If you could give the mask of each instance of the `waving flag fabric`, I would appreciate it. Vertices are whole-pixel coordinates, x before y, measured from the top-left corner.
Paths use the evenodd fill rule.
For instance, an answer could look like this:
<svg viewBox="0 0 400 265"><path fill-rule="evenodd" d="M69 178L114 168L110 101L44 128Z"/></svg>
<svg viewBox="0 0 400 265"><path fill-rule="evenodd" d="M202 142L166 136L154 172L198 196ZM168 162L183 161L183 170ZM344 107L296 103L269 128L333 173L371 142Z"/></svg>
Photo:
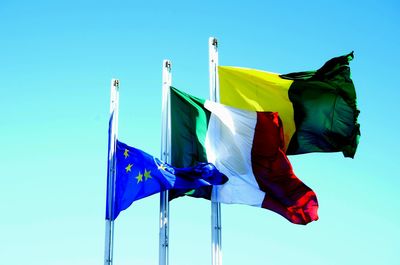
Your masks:
<svg viewBox="0 0 400 265"><path fill-rule="evenodd" d="M121 211L126 209L135 201L159 192L174 188L179 189L193 189L205 186L224 184L228 178L218 171L215 166L209 163L197 163L195 166L187 168L175 168L140 150L117 141L116 152L116 184L113 214L110 215L108 209L106 211L106 219L115 219Z"/></svg>
<svg viewBox="0 0 400 265"><path fill-rule="evenodd" d="M284 143L281 122L276 112L250 112L199 99L184 93L171 87L171 134L172 162L174 166L184 167L192 165L198 161L212 163L224 174L230 179L223 185L199 189L185 194L205 198L218 202L232 204L244 204L268 209L280 214L291 222L298 224L305 224L318 219L317 213L318 205L315 193L295 176L290 163L283 151ZM172 197L182 195L182 191L172 190L170 193Z"/></svg>
<svg viewBox="0 0 400 265"><path fill-rule="evenodd" d="M323 67L316 71L301 72L282 75L246 68L222 66L218 67L220 91L220 102L227 105L247 110L258 111L277 111L283 123L285 143L284 151L289 155L317 152L342 152L347 157L354 157L358 143L360 131L357 119L359 112L356 106L356 94L354 85L350 77L349 61L353 59L353 53L334 58L325 63Z"/></svg>

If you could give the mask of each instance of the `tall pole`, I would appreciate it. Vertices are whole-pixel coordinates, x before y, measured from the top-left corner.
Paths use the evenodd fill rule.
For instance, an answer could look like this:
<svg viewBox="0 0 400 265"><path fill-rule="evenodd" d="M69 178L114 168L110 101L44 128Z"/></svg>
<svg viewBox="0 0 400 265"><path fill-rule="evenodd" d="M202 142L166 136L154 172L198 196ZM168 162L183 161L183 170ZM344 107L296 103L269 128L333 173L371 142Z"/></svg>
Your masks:
<svg viewBox="0 0 400 265"><path fill-rule="evenodd" d="M217 199L218 194L213 192L213 200L211 203L211 209L212 243L212 265L222 265L222 255L221 238L222 240L221 231L221 205L219 202L215 202L214 199ZM216 38L210 36L209 41L209 66L210 88L210 100L212 101L219 102L219 91L218 68L218 42Z"/></svg>
<svg viewBox="0 0 400 265"><path fill-rule="evenodd" d="M113 265L113 254L114 232L114 222L113 218L114 212L115 187L116 175L116 159L115 155L116 151L116 145L118 129L118 115L119 93L119 80L115 79L112 79L111 84L110 109L109 131L108 144L108 161L107 184L107 214L108 218L106 219L105 228L105 246L104 265Z"/></svg>
<svg viewBox="0 0 400 265"><path fill-rule="evenodd" d="M161 160L162 160L170 164L171 160L170 152L171 154L170 141L170 123L170 87L172 83L171 66L171 62L168 60L164 60L162 70L162 106L161 151ZM168 191L164 191L160 193L160 220L159 243L159 265L168 265L169 263L169 210Z"/></svg>

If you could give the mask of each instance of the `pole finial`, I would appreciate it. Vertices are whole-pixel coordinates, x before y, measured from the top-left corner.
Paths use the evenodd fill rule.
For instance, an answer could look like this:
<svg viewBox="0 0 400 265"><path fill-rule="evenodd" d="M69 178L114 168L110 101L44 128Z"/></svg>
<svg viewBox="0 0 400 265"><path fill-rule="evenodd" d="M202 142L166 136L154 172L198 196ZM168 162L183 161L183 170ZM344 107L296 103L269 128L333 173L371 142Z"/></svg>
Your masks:
<svg viewBox="0 0 400 265"><path fill-rule="evenodd" d="M214 46L214 48L217 48L218 46L218 42L217 38L213 37L209 37L209 46Z"/></svg>
<svg viewBox="0 0 400 265"><path fill-rule="evenodd" d="M212 45L218 47L218 40L215 38L213 38L212 43Z"/></svg>

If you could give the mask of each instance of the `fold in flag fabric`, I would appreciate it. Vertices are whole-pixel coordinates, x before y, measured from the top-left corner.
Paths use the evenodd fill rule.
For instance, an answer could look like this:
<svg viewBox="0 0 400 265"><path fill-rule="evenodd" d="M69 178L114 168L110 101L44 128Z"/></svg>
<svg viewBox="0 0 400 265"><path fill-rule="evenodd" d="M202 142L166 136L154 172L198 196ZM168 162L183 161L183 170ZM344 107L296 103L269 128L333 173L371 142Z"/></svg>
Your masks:
<svg viewBox="0 0 400 265"><path fill-rule="evenodd" d="M286 74L281 75L253 69L224 66L218 66L220 103L247 110L258 111L273 111L278 113L283 123L285 142L284 149L287 155L291 155L315 152L342 152L344 156L354 158L360 134L360 127L356 120L359 114L356 105L356 94L354 85L350 75L349 61L354 57L353 52L347 55L334 58L325 63L319 70Z"/></svg>
<svg viewBox="0 0 400 265"><path fill-rule="evenodd" d="M170 199L184 195L206 198L218 202L232 204L244 204L269 209L283 216L291 222L298 224L306 224L317 219L318 202L315 193L295 176L290 163L283 151L284 142L281 122L276 112L253 112L237 109L213 102L200 99L189 95L171 87L171 135L172 165L182 167L189 166L198 161L203 162L207 161L214 164L218 169L230 179L223 185L190 191L170 190Z"/></svg>
<svg viewBox="0 0 400 265"><path fill-rule="evenodd" d="M174 188L179 189L193 189L206 186L223 184L229 179L216 169L215 166L209 163L197 163L195 166L187 168L175 168L140 150L117 141L116 150L116 168L115 197L112 212L114 213L109 213L108 205L107 203L106 218L114 220L118 216L120 212L126 209L135 201L159 192Z"/></svg>

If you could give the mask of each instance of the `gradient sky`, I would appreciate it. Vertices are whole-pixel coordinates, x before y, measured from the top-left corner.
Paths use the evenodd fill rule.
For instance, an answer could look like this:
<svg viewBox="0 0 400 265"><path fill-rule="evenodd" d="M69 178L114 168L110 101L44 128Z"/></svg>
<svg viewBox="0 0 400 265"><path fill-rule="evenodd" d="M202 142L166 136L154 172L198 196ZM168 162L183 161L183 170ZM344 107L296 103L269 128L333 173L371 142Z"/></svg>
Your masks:
<svg viewBox="0 0 400 265"><path fill-rule="evenodd" d="M220 64L247 67L282 73L317 69L327 60L354 50L355 58L351 63L352 77L357 89L362 137L355 159L344 158L340 153L310 154L290 157L296 175L316 192L320 203L319 220L306 226L293 225L273 212L248 206L222 205L222 233L223 263L227 265L257 264L280 265L310 265L399 264L400 230L400 176L398 171L400 143L397 139L400 130L398 104L400 96L397 81L400 57L400 5L398 1L254 1L126 1L73 0L65 1L36 1L2 0L0 4L0 111L0 179L0 255L2 264L81 265L102 264L104 252L104 227L110 82L113 77L120 79L119 139L156 156L160 155L161 119L161 68L163 59L171 59L173 86L199 97L208 98L208 37L218 37ZM183 198L171 202L170 237L170 265L202 265L211 263L210 202L201 199ZM115 265L124 264L146 265L158 263L158 236L159 196L155 195L134 203L118 217L116 224L114 256Z"/></svg>

